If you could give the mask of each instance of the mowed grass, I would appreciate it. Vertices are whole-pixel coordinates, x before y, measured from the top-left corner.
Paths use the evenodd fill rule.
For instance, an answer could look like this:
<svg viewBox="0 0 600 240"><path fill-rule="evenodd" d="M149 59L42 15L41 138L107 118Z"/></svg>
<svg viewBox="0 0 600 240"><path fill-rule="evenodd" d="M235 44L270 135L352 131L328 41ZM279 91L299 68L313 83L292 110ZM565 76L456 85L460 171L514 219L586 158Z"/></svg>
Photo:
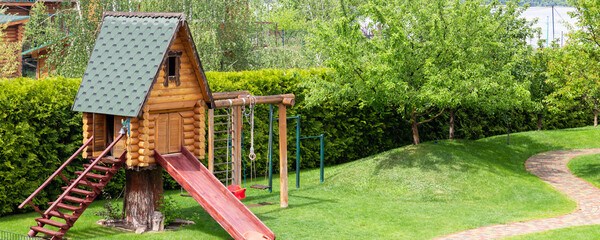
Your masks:
<svg viewBox="0 0 600 240"><path fill-rule="evenodd" d="M551 217L567 213L575 209L576 204L525 170L524 163L527 158L537 153L550 150L600 147L600 130L590 127L573 129L511 134L511 145L506 145L506 136L498 136L475 141L457 140L442 140L437 144L429 142L416 146L406 146L352 162L326 168L324 183L319 183L318 169L303 171L301 175L301 188L296 190L292 171L289 177L289 208L279 208L279 179L274 179L274 190L271 195L266 191L249 189L244 204L267 202L275 204L251 209L276 235L278 239L427 239L467 229L501 223ZM92 213L100 209L104 202L94 203L84 214L66 236L71 239L229 239L229 235L192 199L179 196L179 191L167 192L179 205L187 218L193 220L197 224L168 232L137 235L107 228L94 224L99 218ZM0 218L0 230L26 234L37 214L31 213Z"/></svg>
<svg viewBox="0 0 600 240"><path fill-rule="evenodd" d="M578 240L579 239L583 240L592 239L598 239L600 235L600 225L591 225L589 226L580 226L560 229L515 237L511 239L562 239ZM600 187L600 154L594 154L592 155L587 155L579 157L568 162L568 167L572 173L597 187Z"/></svg>

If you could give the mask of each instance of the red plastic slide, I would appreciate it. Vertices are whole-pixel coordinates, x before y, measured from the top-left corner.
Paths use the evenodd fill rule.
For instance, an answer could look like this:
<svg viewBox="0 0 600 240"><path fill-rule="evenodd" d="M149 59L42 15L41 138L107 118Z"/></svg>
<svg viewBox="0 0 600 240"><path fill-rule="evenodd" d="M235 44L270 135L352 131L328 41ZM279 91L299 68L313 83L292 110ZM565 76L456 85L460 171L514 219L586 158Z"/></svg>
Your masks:
<svg viewBox="0 0 600 240"><path fill-rule="evenodd" d="M221 226L235 239L275 239L274 233L263 223L243 204L212 174L209 171L195 156L184 147L182 147L182 153L172 154L163 156L155 151L155 158L159 163Z"/></svg>

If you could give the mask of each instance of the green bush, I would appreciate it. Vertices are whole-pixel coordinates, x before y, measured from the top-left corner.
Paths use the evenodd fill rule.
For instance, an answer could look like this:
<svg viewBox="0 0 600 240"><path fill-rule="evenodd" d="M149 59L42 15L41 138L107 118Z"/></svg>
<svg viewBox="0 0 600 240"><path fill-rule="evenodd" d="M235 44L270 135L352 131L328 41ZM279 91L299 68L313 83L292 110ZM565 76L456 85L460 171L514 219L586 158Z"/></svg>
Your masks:
<svg viewBox="0 0 600 240"><path fill-rule="evenodd" d="M76 79L55 78L42 80L20 79L0 80L0 183L0 216L16 211L17 206L39 187L81 144L81 114L70 111L71 106L80 81ZM39 207L48 203L51 198L60 193L60 181L53 181L46 191L39 194L32 202Z"/></svg>

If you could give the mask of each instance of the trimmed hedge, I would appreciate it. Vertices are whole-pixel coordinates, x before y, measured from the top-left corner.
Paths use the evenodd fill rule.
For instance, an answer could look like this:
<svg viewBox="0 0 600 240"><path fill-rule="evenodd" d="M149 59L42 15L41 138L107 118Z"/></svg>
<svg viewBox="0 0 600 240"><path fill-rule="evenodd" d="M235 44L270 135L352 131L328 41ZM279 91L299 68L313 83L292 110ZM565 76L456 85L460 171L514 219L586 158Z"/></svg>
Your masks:
<svg viewBox="0 0 600 240"><path fill-rule="evenodd" d="M35 81L31 79L20 78L8 80L0 80L0 183L0 215L5 215L16 211L17 206L39 187L81 144L81 114L69 111L80 81L76 79L55 78ZM60 191L59 181L53 181L46 191L41 193L32 202L39 207L49 203L49 196L55 197Z"/></svg>
<svg viewBox="0 0 600 240"><path fill-rule="evenodd" d="M17 206L28 196L82 144L81 114L70 111L80 80L78 79L53 78L39 80L21 79L0 80L0 182L0 215L10 214L18 211ZM290 70L267 70L236 72L208 72L207 77L213 92L248 90L254 95L269 95L291 93L296 94L296 105L288 110L288 116L301 115L302 137L325 134L325 164L332 165L347 162L407 144L412 142L410 127L395 111L379 111L354 102L334 103L326 102L317 107L307 108L304 99L309 90L300 86L303 80L311 78L331 78L333 74L330 69ZM489 115L477 109L461 109L456 116L456 138L476 139L506 133L506 116L510 116L511 132L534 130L538 124L535 113L523 110L515 110L505 114ZM255 114L255 132L256 172L259 177L263 177L267 166L268 121L268 105L258 105ZM573 109L559 114L547 114L543 129L567 128L589 125L592 121L591 111ZM448 115L443 115L433 121L420 126L421 141L428 141L448 138ZM314 168L319 166L319 142L315 139L302 141L301 168ZM33 200L35 205L42 206L61 193L60 188L65 183L57 179ZM288 164L290 170L295 169L295 135L296 123L288 119ZM110 196L115 199L123 189L125 178L122 169L104 190ZM249 127L246 122L244 133L246 174L249 182L250 162L247 157L250 139ZM274 155L274 171L278 171L278 151L277 122L275 122ZM165 173L165 189L179 189L178 184ZM74 163L68 173L82 166L78 163ZM277 118L277 105L273 113ZM306 179L303 181L317 181L317 179Z"/></svg>

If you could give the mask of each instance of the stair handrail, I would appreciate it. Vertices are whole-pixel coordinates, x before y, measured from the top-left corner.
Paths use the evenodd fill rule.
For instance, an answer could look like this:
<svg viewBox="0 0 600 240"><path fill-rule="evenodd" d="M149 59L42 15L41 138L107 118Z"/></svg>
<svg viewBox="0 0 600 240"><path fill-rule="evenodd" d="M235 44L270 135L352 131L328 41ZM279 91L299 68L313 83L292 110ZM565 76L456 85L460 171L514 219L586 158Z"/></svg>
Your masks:
<svg viewBox="0 0 600 240"><path fill-rule="evenodd" d="M61 173L63 169L73 161L83 150L86 147L93 141L94 137L93 135L87 142L86 142L66 161L37 189L22 203L17 208L22 209L25 205L30 203L34 197L42 191L53 179Z"/></svg>
<svg viewBox="0 0 600 240"><path fill-rule="evenodd" d="M122 129L116 139L97 157L72 184L62 193L44 213L46 215L47 215L56 208L57 205L63 200L65 196L69 194L72 189L85 177L85 175L89 173L92 169L116 144L122 137L126 135L126 131Z"/></svg>

